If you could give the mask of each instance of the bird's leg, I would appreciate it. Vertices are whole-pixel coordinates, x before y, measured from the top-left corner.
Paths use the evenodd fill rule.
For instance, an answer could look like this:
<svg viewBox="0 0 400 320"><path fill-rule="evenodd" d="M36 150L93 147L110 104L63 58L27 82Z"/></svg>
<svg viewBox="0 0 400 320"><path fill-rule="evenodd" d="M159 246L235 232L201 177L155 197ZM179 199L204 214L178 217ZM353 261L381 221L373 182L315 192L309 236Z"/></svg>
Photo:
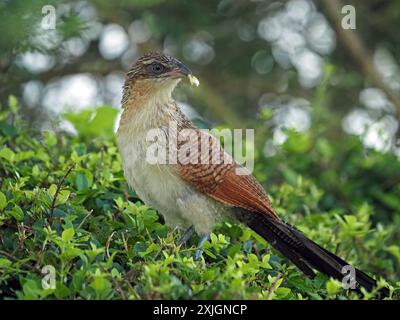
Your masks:
<svg viewBox="0 0 400 320"><path fill-rule="evenodd" d="M179 241L179 245L182 245L186 243L192 236L195 232L195 229L193 225L189 227L189 228L185 230Z"/></svg>
<svg viewBox="0 0 400 320"><path fill-rule="evenodd" d="M184 231L184 232L179 241L179 245L183 245L184 244L192 237L195 232L195 229L193 225ZM204 242L209 240L210 238L209 234L201 237L198 244L198 248L195 253L195 260L199 260L199 259L203 252L203 249L202 249Z"/></svg>
<svg viewBox="0 0 400 320"><path fill-rule="evenodd" d="M204 242L209 240L210 238L209 234L201 237L199 242L198 244L198 248L195 253L195 260L198 260L202 254L203 252L203 248L202 250Z"/></svg>

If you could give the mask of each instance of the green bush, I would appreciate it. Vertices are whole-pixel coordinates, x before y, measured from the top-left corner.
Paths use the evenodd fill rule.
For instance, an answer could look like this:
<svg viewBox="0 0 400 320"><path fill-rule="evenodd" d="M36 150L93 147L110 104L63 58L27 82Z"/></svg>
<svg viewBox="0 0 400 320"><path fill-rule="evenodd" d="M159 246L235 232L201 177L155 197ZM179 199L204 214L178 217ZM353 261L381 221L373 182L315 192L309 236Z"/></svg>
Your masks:
<svg viewBox="0 0 400 320"><path fill-rule="evenodd" d="M9 108L0 112L0 296L9 299L193 299L354 299L362 297L342 290L340 284L320 274L313 280L307 278L256 234L234 221L223 221L217 227L205 247L202 259L194 261L197 237L192 237L190 245L178 246L180 233L163 225L157 213L142 203L128 187L123 176L119 154L111 132L116 111L107 107L65 117L73 123L79 134L75 136L60 132L39 132L26 126L20 118L16 98L10 98ZM399 244L400 210L400 163L394 156L365 150L357 138L332 139L324 132L313 129L306 134L289 133L289 138L277 154L269 158L257 153L255 174L266 186L277 210L282 216L320 244L380 279L380 285L388 285L394 298L399 292L400 249ZM42 288L43 266L53 266L56 273L56 288ZM373 299L373 294L366 294L363 298Z"/></svg>

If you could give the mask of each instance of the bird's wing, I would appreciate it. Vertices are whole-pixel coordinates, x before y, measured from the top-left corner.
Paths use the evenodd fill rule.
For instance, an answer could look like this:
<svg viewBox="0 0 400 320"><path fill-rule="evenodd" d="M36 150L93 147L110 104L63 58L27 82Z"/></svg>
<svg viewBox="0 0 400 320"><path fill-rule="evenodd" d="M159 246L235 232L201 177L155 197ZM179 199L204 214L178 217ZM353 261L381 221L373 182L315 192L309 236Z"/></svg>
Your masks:
<svg viewBox="0 0 400 320"><path fill-rule="evenodd" d="M197 138L189 138L183 143L178 143L178 159L177 170L181 178L188 182L200 191L217 200L225 204L246 209L253 212L257 212L269 215L278 218L272 207L267 195L263 188L249 171L245 174L242 173L247 169L241 166L233 160L231 156L224 151L218 140L214 137L202 131L196 131ZM183 162L179 155L181 154L187 156ZM238 168L239 170L242 174L238 174Z"/></svg>

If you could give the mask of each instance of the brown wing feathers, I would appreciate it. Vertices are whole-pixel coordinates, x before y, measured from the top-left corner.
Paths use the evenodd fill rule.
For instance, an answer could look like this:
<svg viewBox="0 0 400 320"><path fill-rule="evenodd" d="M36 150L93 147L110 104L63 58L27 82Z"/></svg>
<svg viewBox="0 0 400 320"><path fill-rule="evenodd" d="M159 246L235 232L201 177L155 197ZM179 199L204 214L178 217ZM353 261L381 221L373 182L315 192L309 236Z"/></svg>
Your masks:
<svg viewBox="0 0 400 320"><path fill-rule="evenodd" d="M208 194L213 198L222 202L256 212L268 214L278 219L270 204L270 202L264 190L252 175L237 175L235 166L228 171L226 173L222 181L215 190L215 191Z"/></svg>
<svg viewBox="0 0 400 320"><path fill-rule="evenodd" d="M235 170L240 167L223 149L217 140L213 137L203 132L197 131L197 138L193 139L193 148L186 142L185 150L190 150L189 163L178 163L178 172L183 179L189 182L200 191L225 204L242 208L255 212L267 214L278 219L272 208L269 200L263 188L251 174L247 175L238 175ZM203 150L199 148L202 139L208 141L207 149ZM178 148L183 147L183 144L178 144Z"/></svg>

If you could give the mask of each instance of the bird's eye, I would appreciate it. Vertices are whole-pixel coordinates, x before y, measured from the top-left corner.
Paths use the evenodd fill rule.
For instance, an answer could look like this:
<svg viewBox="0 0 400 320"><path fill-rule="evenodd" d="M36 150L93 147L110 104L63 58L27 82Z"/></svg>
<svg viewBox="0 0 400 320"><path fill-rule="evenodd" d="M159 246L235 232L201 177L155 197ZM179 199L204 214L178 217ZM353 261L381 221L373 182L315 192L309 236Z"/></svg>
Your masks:
<svg viewBox="0 0 400 320"><path fill-rule="evenodd" d="M162 64L158 63L153 63L148 67L150 67L150 71L155 74L161 74L165 69L165 68Z"/></svg>

